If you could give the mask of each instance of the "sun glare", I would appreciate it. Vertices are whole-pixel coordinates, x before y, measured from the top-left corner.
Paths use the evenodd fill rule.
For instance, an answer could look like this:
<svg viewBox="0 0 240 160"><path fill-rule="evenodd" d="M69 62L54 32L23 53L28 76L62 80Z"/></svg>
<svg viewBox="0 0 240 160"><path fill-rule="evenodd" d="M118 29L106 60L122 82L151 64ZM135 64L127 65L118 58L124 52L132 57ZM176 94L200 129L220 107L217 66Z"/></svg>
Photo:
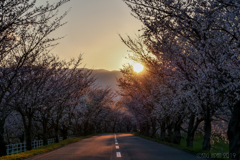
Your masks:
<svg viewBox="0 0 240 160"><path fill-rule="evenodd" d="M135 72L139 73L140 72L143 70L143 65L138 63L135 63L133 66Z"/></svg>

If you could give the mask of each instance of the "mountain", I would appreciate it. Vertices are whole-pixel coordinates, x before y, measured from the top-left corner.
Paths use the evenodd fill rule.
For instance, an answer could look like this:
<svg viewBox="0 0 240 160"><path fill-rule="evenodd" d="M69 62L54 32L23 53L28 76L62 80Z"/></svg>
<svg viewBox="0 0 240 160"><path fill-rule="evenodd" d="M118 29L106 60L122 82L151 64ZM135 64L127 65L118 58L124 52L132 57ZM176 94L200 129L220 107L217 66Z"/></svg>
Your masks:
<svg viewBox="0 0 240 160"><path fill-rule="evenodd" d="M103 87L110 86L113 90L117 90L118 88L116 79L118 79L122 77L122 73L119 71L110 71L102 69L98 69L100 70L93 70L93 75L96 75L97 78L96 83L97 84Z"/></svg>

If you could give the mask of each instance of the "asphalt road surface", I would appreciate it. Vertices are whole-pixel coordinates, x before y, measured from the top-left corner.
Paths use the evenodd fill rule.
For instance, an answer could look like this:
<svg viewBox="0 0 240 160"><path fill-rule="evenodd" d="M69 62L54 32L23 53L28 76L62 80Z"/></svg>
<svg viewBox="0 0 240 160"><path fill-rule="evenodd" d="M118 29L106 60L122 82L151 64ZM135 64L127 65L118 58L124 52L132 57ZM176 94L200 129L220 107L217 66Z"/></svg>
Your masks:
<svg viewBox="0 0 240 160"><path fill-rule="evenodd" d="M196 155L193 155L183 151L161 144L135 136L131 134L101 134L103 135L94 136L66 146L50 152L32 157L27 160L199 160Z"/></svg>

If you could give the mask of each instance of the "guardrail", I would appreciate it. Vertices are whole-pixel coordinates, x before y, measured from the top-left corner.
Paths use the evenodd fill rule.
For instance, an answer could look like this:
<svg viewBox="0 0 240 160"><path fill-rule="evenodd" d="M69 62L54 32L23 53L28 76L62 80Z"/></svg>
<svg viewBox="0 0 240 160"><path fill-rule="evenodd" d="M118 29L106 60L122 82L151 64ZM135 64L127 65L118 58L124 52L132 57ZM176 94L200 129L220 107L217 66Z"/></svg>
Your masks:
<svg viewBox="0 0 240 160"><path fill-rule="evenodd" d="M43 146L43 140L36 140L32 142L32 149L35 149L40 147Z"/></svg>
<svg viewBox="0 0 240 160"><path fill-rule="evenodd" d="M25 152L26 150L26 142L22 143L20 143L14 144L6 145L6 149L7 155L15 154ZM43 140L34 140L32 143L32 149L35 149L40 147L43 146ZM52 139L48 139L48 144L53 144L54 142L54 138L50 138ZM59 137L59 141L60 143L63 139L63 137ZM76 136L68 136L67 139L75 137Z"/></svg>
<svg viewBox="0 0 240 160"><path fill-rule="evenodd" d="M26 142L22 143L15 144L7 145L6 144L6 148L8 149L6 149L7 155L15 154L23 152L27 151L26 150ZM36 140L32 142L32 149L35 149L40 147L43 146L43 140Z"/></svg>
<svg viewBox="0 0 240 160"><path fill-rule="evenodd" d="M14 144L10 145L6 145L6 147L7 149L6 148L7 155L15 154L23 152L27 151L26 150L26 142L22 143Z"/></svg>
<svg viewBox="0 0 240 160"><path fill-rule="evenodd" d="M50 138L52 139L48 139L48 145L54 143L54 138Z"/></svg>

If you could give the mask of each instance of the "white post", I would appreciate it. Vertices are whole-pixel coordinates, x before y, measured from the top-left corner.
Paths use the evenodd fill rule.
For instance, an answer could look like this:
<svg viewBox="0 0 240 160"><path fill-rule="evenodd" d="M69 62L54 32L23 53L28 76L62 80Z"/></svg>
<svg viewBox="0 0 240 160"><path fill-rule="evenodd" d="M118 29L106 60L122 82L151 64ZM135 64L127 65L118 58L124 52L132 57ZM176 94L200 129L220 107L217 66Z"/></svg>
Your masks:
<svg viewBox="0 0 240 160"><path fill-rule="evenodd" d="M7 155L9 155L9 145L7 145Z"/></svg>
<svg viewBox="0 0 240 160"><path fill-rule="evenodd" d="M24 153L26 150L26 142L24 142Z"/></svg>
<svg viewBox="0 0 240 160"><path fill-rule="evenodd" d="M19 143L19 153L21 153L22 152L21 143Z"/></svg>

